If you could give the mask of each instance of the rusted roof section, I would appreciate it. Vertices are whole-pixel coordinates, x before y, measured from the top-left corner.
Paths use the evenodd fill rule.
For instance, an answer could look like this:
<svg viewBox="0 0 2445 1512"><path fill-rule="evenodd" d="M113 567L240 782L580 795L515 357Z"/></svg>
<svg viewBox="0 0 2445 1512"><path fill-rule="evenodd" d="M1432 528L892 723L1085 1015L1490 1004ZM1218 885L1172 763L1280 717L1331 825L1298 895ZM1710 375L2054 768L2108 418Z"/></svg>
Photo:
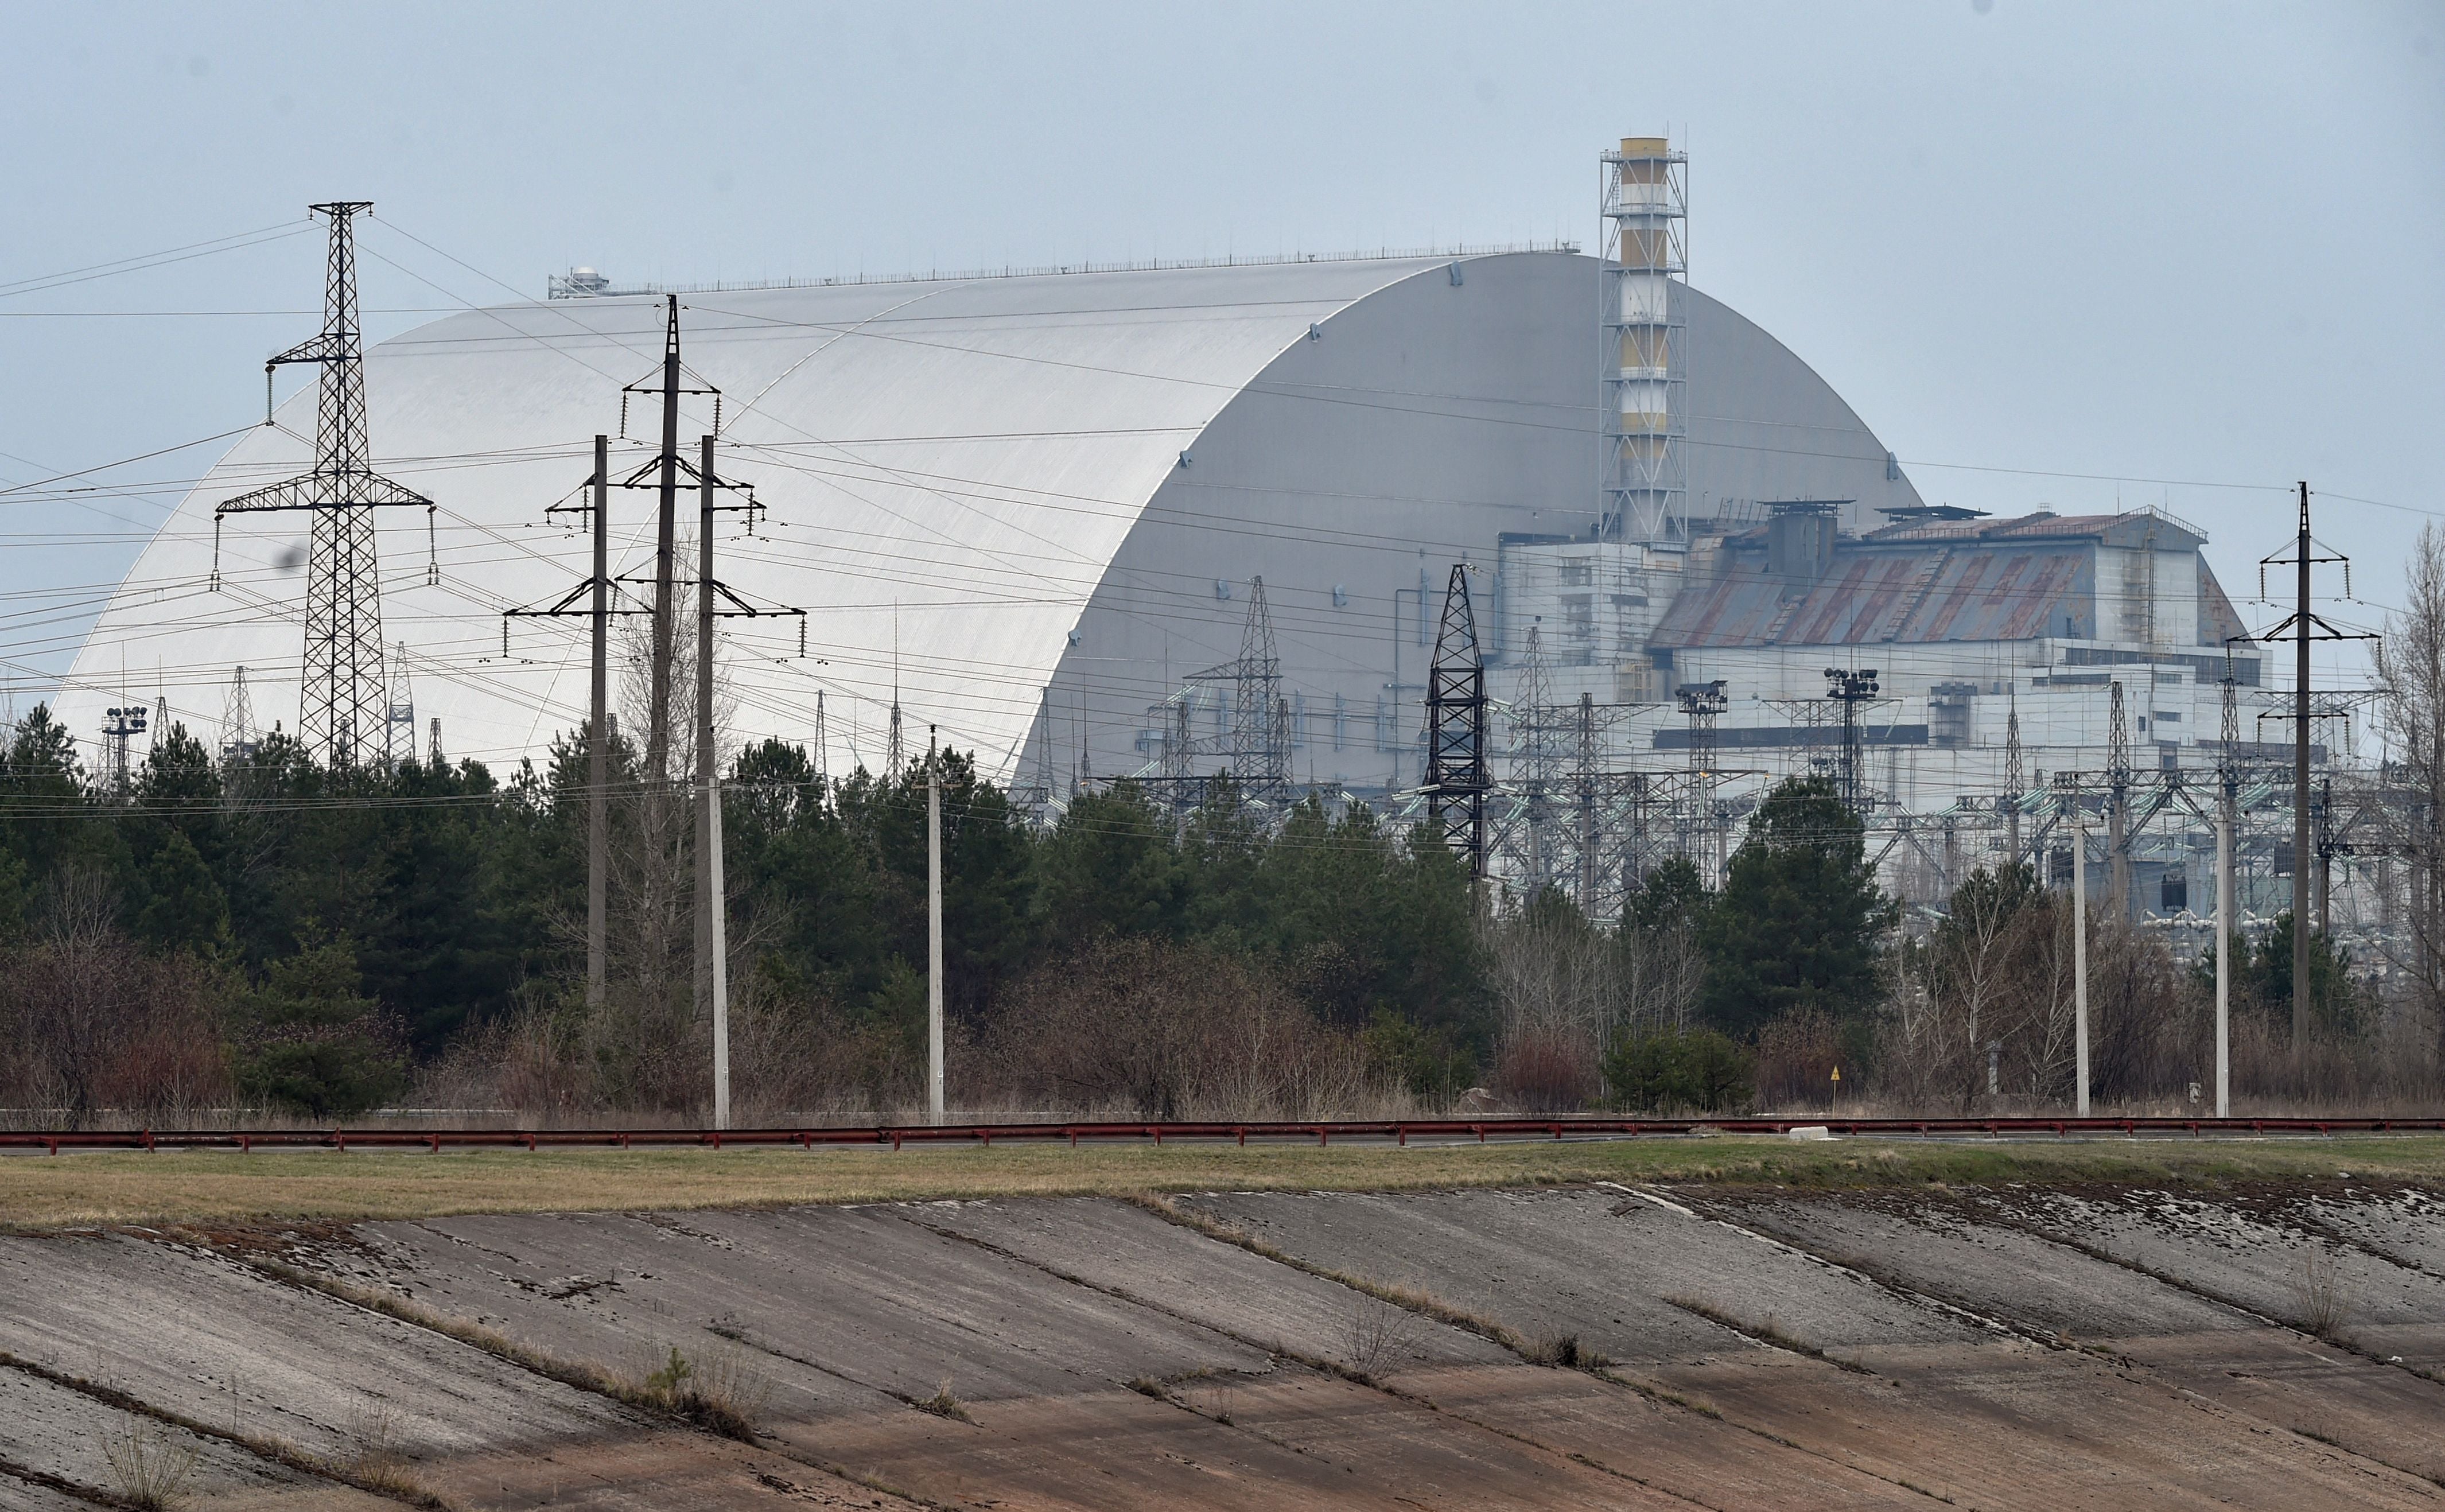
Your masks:
<svg viewBox="0 0 2445 1512"><path fill-rule="evenodd" d="M1831 569L1812 584L1791 584L1764 571L1763 551L1729 550L1725 573L1679 594L1650 642L1657 647L1907 644L2022 640L2066 632L2065 624L2090 634L2090 558L2081 542L2057 539L2012 545L1972 539L1894 548L1878 535L1838 546Z"/></svg>

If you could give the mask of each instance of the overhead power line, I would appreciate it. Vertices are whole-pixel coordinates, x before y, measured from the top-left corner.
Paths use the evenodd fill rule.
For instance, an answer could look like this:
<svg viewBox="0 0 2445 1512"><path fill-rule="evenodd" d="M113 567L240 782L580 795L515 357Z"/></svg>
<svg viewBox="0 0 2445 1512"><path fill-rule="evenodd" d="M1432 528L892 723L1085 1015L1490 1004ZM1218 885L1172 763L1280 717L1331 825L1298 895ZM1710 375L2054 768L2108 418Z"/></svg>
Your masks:
<svg viewBox="0 0 2445 1512"><path fill-rule="evenodd" d="M150 269L284 239L310 231L310 225L291 222L161 251L0 284L0 298L9 298Z"/></svg>

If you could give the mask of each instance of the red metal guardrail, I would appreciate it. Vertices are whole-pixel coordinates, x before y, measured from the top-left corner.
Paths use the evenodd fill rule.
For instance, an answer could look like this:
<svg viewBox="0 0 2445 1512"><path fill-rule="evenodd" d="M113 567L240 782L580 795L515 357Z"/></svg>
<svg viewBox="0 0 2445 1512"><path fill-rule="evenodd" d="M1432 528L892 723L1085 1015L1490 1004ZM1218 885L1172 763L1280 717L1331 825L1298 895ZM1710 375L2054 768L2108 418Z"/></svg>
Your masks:
<svg viewBox="0 0 2445 1512"><path fill-rule="evenodd" d="M1506 1140L1689 1135L1700 1129L1725 1134L1787 1135L1793 1129L1822 1128L1837 1135L2229 1135L2445 1132L2445 1118L2261 1117L2257 1118L2141 1117L1638 1119L1566 1116L1376 1121L1126 1122L1095 1121L707 1129L542 1130L485 1129L350 1129L0 1131L0 1149L84 1150L101 1149L348 1149L583 1148L887 1146L1033 1142L1134 1141L1313 1142L1324 1148L1336 1139L1389 1139L1404 1147L1413 1139Z"/></svg>

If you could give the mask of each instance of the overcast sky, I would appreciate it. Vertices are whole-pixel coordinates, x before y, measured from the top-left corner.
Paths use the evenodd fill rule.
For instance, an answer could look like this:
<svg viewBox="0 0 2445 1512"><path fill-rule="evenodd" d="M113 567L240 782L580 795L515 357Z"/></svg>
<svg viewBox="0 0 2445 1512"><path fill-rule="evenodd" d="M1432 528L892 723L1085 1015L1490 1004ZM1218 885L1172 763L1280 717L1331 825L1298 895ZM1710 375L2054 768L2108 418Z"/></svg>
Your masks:
<svg viewBox="0 0 2445 1512"><path fill-rule="evenodd" d="M363 242L366 327L378 339L462 305L541 295L547 274L584 262L622 279L708 280L1596 236L1596 153L1616 137L1668 132L1691 154L1691 281L1764 326L1817 368L1902 457L1925 497L1997 511L2159 503L2212 533L2212 558L2238 599L2290 528L2292 479L2324 492L2319 533L2356 556L2361 597L2394 602L2403 547L2445 498L2436 487L2445 382L2445 4L2092 5L1967 0L1884 4L887 5L80 6L8 2L0 74L0 489L196 439L260 418L262 358L317 328L322 242L302 207L333 196L377 202ZM117 579L180 490L9 502L0 592ZM306 234L28 292L22 282L289 223ZM59 623L0 631L20 696L66 663ZM192 478L219 453L204 446L100 476L125 485Z"/></svg>

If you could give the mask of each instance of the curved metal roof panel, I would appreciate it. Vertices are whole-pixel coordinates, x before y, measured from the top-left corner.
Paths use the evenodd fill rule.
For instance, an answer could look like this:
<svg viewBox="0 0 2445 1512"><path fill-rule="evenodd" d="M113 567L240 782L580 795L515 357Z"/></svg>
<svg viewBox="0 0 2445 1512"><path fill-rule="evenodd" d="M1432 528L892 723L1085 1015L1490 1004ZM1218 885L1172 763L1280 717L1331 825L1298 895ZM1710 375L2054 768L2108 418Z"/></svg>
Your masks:
<svg viewBox="0 0 2445 1512"><path fill-rule="evenodd" d="M682 355L689 372L720 390L721 467L753 483L771 511L754 539L723 538L716 573L756 604L812 607L805 660L792 620L727 622L737 735L805 734L819 686L870 765L899 662L957 744L1010 750L1036 711L1027 695L974 692L976 671L1013 690L1039 686L1139 511L1204 425L1288 345L1357 299L1452 260L1443 256L739 290L682 295ZM543 513L590 472L590 437L623 426L623 387L657 371L663 334L661 298L604 298L469 310L377 345L364 360L376 467L438 502L431 536L439 582L427 587L428 521L393 510L379 518L385 640L404 644L420 718L440 716L450 754L500 759L527 754L583 720L587 677L583 621L514 621L503 644L500 611L553 598L590 571L590 543ZM314 400L309 388L237 444L185 498L144 552L88 636L57 700L72 730L90 731L103 704L161 690L190 727L217 727L230 667L247 665L260 722L295 719L305 517L255 513L221 522L216 592L214 507L237 493L310 466ZM614 573L651 569L652 495L625 492L612 499ZM615 476L651 456L660 401L628 398ZM716 425L714 401L693 396L682 402L682 450Z"/></svg>

